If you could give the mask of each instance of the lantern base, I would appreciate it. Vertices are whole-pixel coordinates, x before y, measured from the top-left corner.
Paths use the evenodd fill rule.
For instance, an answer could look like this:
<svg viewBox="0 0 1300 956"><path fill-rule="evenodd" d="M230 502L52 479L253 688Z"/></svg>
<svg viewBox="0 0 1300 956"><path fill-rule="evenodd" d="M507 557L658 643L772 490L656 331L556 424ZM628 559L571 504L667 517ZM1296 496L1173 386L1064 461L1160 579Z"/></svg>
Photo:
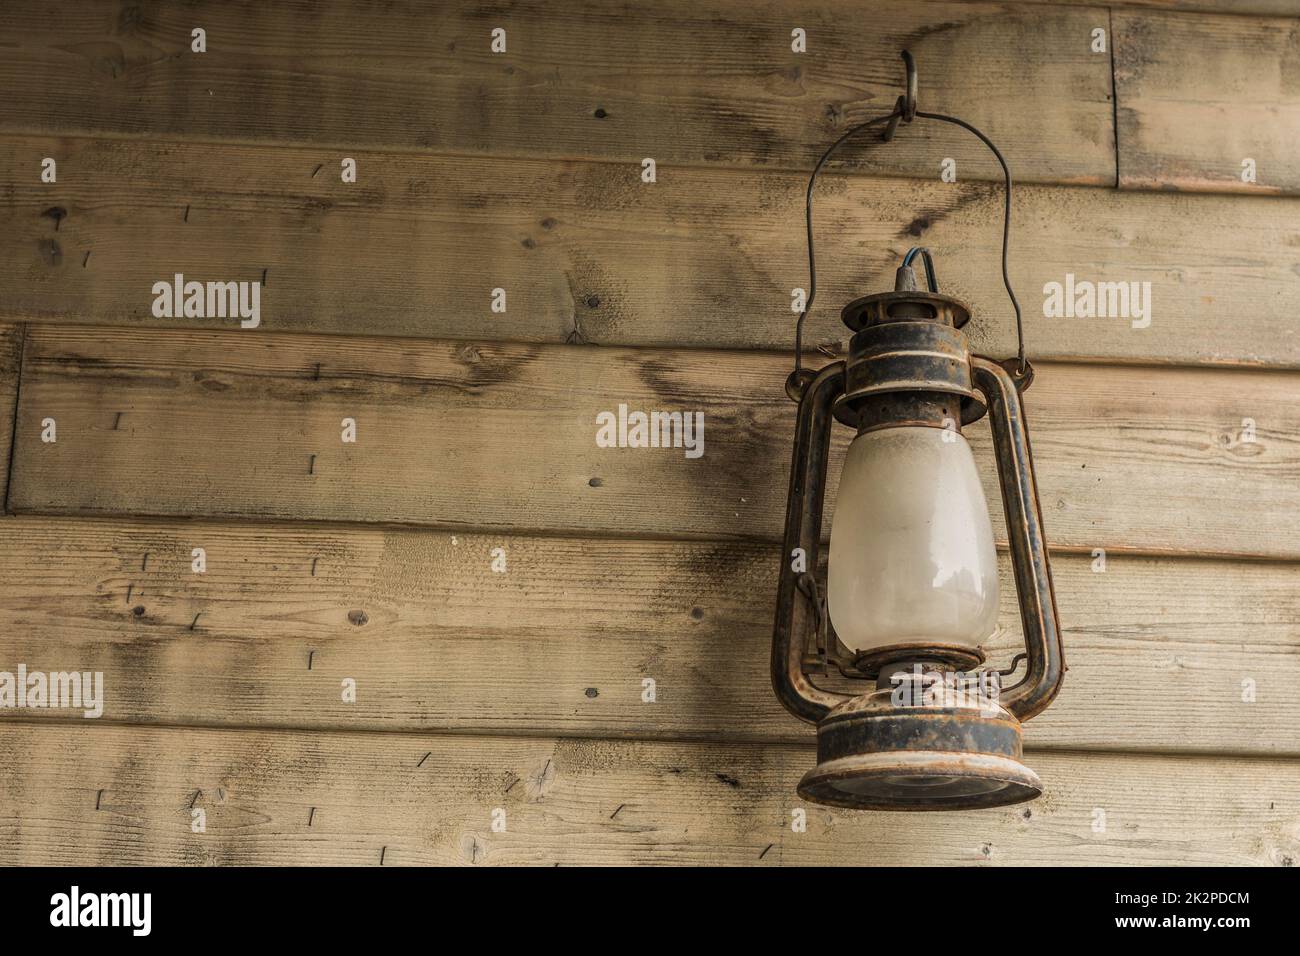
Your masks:
<svg viewBox="0 0 1300 956"><path fill-rule="evenodd" d="M1043 787L1037 775L1022 763L1021 725L1012 714L991 700L974 707L899 703L897 690L888 688L848 700L835 708L818 724L818 765L801 780L798 790L802 797L816 803L852 809L901 810L977 809L1018 803L1039 797Z"/></svg>

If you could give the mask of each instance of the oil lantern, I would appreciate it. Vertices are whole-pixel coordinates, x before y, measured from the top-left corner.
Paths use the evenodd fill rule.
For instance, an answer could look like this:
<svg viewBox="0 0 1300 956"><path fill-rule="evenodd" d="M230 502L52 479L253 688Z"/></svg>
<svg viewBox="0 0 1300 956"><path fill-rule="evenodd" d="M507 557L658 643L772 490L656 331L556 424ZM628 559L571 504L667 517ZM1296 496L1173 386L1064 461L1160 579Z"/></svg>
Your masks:
<svg viewBox="0 0 1300 956"><path fill-rule="evenodd" d="M911 810L988 808L1033 799L1043 791L1041 781L1022 759L1022 723L1045 709L1060 690L1065 664L1021 393L1033 381L1006 267L1012 180L1004 158L984 135L962 120L916 110L916 67L906 51L907 90L892 113L852 128L824 153L809 182L807 216L811 282L805 316L815 296L812 244L812 195L817 174L836 147L863 129L883 125L886 141L916 117L948 122L970 130L995 153L1006 177L1002 275L1017 318L1020 355L1005 362L971 354L963 327L973 318L966 304L939 291L932 255L925 248L909 250L897 271L893 290L857 298L842 309L842 320L852 333L848 356L815 372L801 366L802 314L795 368L785 387L798 405L771 664L775 694L793 715L817 726L817 763L799 783L799 794L814 802L847 808ZM1005 672L988 669L982 644L996 628L999 587L993 529L974 458L963 430L988 417L1026 648ZM840 477L824 583L819 575L823 514L832 432L838 425L853 430ZM1001 684L1022 658L1025 673L1010 687ZM914 264L921 257L927 282L920 288Z"/></svg>

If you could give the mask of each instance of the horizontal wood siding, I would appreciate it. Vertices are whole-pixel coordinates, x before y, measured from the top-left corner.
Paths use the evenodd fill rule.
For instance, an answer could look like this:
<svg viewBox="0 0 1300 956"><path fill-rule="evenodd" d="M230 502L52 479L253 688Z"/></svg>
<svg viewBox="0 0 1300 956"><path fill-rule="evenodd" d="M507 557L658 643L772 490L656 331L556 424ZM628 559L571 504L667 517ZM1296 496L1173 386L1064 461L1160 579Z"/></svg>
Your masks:
<svg viewBox="0 0 1300 956"><path fill-rule="evenodd" d="M100 670L107 685L103 721L224 726L693 738L807 742L812 731L786 714L771 692L767 664L779 548L759 544L486 535L371 528L21 517L0 522L0 658L43 670ZM1290 689L1300 680L1300 567L1296 564L1056 554L1053 567L1071 665L1065 693L1025 731L1031 748L1300 754L1300 706ZM1001 627L987 647L992 661L1004 668L1022 644L1008 562L1003 555ZM85 722L79 711L44 710L20 716ZM344 676L358 681L357 703L343 703L337 690ZM494 548L504 548L507 573L491 571ZM205 549L206 571L192 571L192 549ZM646 678L655 681L655 703L641 701Z"/></svg>
<svg viewBox="0 0 1300 956"><path fill-rule="evenodd" d="M481 528L777 540L782 528L794 407L781 390L789 360L776 355L273 335L259 332L170 332L38 327L29 332L10 504L17 511L328 519ZM1043 364L1027 400L1047 529L1057 547L1300 558L1300 414L1295 373ZM703 413L703 457L689 458L684 448L603 448L596 445L597 415L622 405L630 409ZM1000 536L1000 504L986 424L969 427ZM59 442L42 443L39 423L49 416L59 421ZM837 428L832 475L852 433ZM344 417L357 422L357 443L340 441Z"/></svg>
<svg viewBox="0 0 1300 956"><path fill-rule="evenodd" d="M1293 761L1078 754L1038 755L1048 795L1034 804L956 814L851 813L806 806L807 832L791 830L795 783L814 761L812 748L491 737L223 732L176 728L90 728L11 726L0 740L0 759L24 773L0 775L0 799L12 815L0 820L0 862L175 864L701 864L974 865L1293 864L1300 853L1294 810L1300 798L1300 765ZM205 833L192 833L193 809L204 810ZM492 832L492 812L505 811L506 832Z"/></svg>
<svg viewBox="0 0 1300 956"><path fill-rule="evenodd" d="M1186 190L1297 194L1300 188L1296 130L1300 122L1300 19L1269 19L1220 16L1181 16L1140 11L1114 12L1120 181L1125 188L1167 187ZM1256 164L1256 182L1243 182L1243 161L1250 159Z"/></svg>
<svg viewBox="0 0 1300 956"><path fill-rule="evenodd" d="M260 281L263 330L648 346L791 349L793 332L792 290L809 288L803 226L806 173L694 168L665 172L657 184L641 186L636 168L615 164L352 151L360 172L357 184L341 183L338 154L321 149L13 136L0 142L0 205L13 221L0 235L0 315L39 321L137 326L234 328L230 318L154 318L153 283L172 279ZM1300 367L1300 334L1292 310L1297 274L1280 250L1300 246L1300 201L1264 197L1178 196L1022 185L1015 190L1010 277L1023 305L1028 347L1035 358L1099 360ZM808 322L809 343L839 349L849 334L837 315L844 301L890 286L898 257L916 242L934 249L942 288L969 301L976 317L967 329L975 348L1002 355L1014 348L1013 322L998 264L1002 191L994 184L882 179L826 174L817 190L818 296ZM1149 283L1147 317L1046 318L1044 286L1081 282ZM41 184L35 174L44 156L59 156L60 181ZM506 290L506 313L492 312L492 289Z"/></svg>
<svg viewBox="0 0 1300 956"><path fill-rule="evenodd" d="M892 110L904 73L898 51L910 47L926 70L925 109L963 116L1002 143L1025 181L1114 183L1110 58L1089 52L1089 29L1103 13L1099 9L1027 8L993 4L873 2L859 29L846 29L842 4L722 0L620 3L509 4L495 8L340 0L329 4L237 2L180 7L161 2L57 4L43 0L18 0L0 9L0 34L22 38L0 64L0 80L12 95L0 127L11 132L142 134L205 140L309 143L346 149L363 146L560 159L594 157L638 165L648 156L664 167L704 164L809 169L828 141L854 124ZM974 137L954 127L917 123L887 151L851 150L845 162L870 169L936 177L941 159L954 157L969 178L996 178L999 167ZM208 53L190 53L194 27L207 30ZM793 28L808 32L808 53L791 52ZM506 29L507 52L491 53L491 30Z"/></svg>
<svg viewBox="0 0 1300 956"><path fill-rule="evenodd" d="M1300 16L1300 0L1118 0L1107 5L1110 10L1132 8L1187 12L1210 12L1243 15L1276 16ZM1031 4L1035 6L1075 6L1094 7L1094 0L1004 0L1004 2ZM982 2L982 0L970 0L970 2Z"/></svg>

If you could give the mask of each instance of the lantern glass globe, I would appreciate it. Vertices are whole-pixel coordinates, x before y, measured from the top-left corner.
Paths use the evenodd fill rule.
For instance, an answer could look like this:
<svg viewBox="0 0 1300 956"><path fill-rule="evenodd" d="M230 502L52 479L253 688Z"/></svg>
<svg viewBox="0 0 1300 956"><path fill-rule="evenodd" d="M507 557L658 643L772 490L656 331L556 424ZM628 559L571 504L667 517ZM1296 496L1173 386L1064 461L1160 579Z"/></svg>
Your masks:
<svg viewBox="0 0 1300 956"><path fill-rule="evenodd" d="M897 426L860 433L847 450L832 522L827 600L831 622L844 645L856 652L900 644L928 645L941 643L977 646L995 630L999 605L997 560L988 508L971 451L965 437L955 430L923 426Z"/></svg>

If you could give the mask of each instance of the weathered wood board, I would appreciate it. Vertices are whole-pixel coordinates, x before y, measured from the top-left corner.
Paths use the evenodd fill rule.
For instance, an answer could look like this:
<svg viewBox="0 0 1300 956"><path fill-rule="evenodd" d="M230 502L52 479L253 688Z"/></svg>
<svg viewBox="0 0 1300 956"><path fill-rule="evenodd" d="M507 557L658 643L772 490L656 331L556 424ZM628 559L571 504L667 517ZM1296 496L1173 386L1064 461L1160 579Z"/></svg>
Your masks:
<svg viewBox="0 0 1300 956"><path fill-rule="evenodd" d="M812 730L784 713L770 689L768 660L778 549L758 544L475 535L369 528L16 517L0 521L0 660L36 671L98 671L104 675L103 721L219 726L807 741ZM1300 755L1300 706L1291 690L1300 680L1300 565L1159 558L1059 554L1053 565L1070 669L1063 695L1025 731L1033 748L1225 752ZM1022 645L1008 562L1003 555L1001 628L989 644L990 661L1002 668ZM27 710L7 717L83 721L81 710ZM357 702L343 703L338 688L345 677L358 681ZM491 571L494 548L504 548L505 573ZM193 548L203 548L204 572L193 571ZM655 702L642 701L645 679L654 680Z"/></svg>
<svg viewBox="0 0 1300 956"><path fill-rule="evenodd" d="M179 273L192 280L263 281L260 322L266 330L628 345L792 349L792 290L809 288L803 222L805 173L697 168L674 170L652 186L640 185L636 170L613 164L356 152L361 181L341 183L337 157L322 150L107 139L13 137L0 141L0 206L9 223L0 233L0 315L42 322L234 328L231 318L154 317L152 286ZM1300 333L1291 311L1298 277L1279 250L1300 245L1300 200L1117 192L1080 187L1020 186L1015 190L1010 274L1023 307L1028 345L1035 358L1300 366ZM968 328L974 347L1003 356L1014 349L1013 321L999 269L1002 188L988 183L891 180L831 174L820 181L815 212L820 288L807 328L810 344L839 348L849 333L838 318L841 305L862 294L892 288L894 270L907 247L923 242L935 251L942 289L970 301L976 317ZM1045 285L1075 281L1136 283L1146 310L1095 318L1045 318ZM31 172L52 155L61 157L57 184L41 184ZM492 312L492 290L506 290L506 313Z"/></svg>
<svg viewBox="0 0 1300 956"><path fill-rule="evenodd" d="M268 517L424 524L454 529L530 530L707 538L778 538L783 523L794 409L782 390L788 360L778 355L278 335L260 332L171 332L39 327L29 331L10 502L16 512ZM1300 558L1300 426L1299 381L1292 373L1044 364L1027 399L1048 539L1058 547ZM598 414L617 415L621 404L631 411L678 411L704 415L703 449L597 447ZM996 530L1003 521L986 426L968 428L982 470ZM832 476L851 433L837 428ZM41 421L56 419L58 442L41 441ZM344 418L357 423L357 443L342 442Z"/></svg>
<svg viewBox="0 0 1300 956"><path fill-rule="evenodd" d="M857 122L891 112L904 83L900 49L911 48L921 67L924 109L961 116L995 138L1023 180L1112 184L1115 176L1110 61L1089 51L1089 31L1105 10L1009 7L997 4L872 2L870 16L846 20L843 4L703 0L608 5L597 0L490 8L414 3L230 3L94 2L71 5L19 0L0 9L0 35L10 38L0 71L9 98L0 129L11 132L135 134L229 141L308 142L348 151L363 146L560 159L591 156L639 166L649 156L665 171L693 163L809 169L826 145ZM850 149L849 163L936 178L942 158L954 157L968 178L994 178L999 168L976 139L955 127L917 122L877 158ZM190 52L195 27L206 29L207 53ZM807 53L792 53L792 29L807 31ZM493 54L491 32L506 30L506 52Z"/></svg>
<svg viewBox="0 0 1300 956"><path fill-rule="evenodd" d="M1148 8L1166 11L1211 12L1244 15L1283 16L1300 16L1300 0L1119 0L1109 6L1113 8ZM1004 0L1004 2L1062 6L1093 6L1092 0ZM970 0L970 2L982 2L982 0Z"/></svg>
<svg viewBox="0 0 1300 956"><path fill-rule="evenodd" d="M1115 10L1114 24L1120 183L1122 187L1294 194L1300 192L1300 163L1296 162L1300 127L1300 19L1272 19L1226 16L1191 16ZM1243 162L1254 161L1256 181L1243 182Z"/></svg>
<svg viewBox="0 0 1300 956"><path fill-rule="evenodd" d="M1300 764L1294 761L1080 754L1029 754L1047 789L1033 804L955 814L851 813L806 806L807 832L791 832L796 782L814 761L810 747L529 738L251 732L88 726L8 726L0 742L0 759L23 772L0 775L0 863L123 864L735 864L740 865L837 864L1292 865L1300 853ZM506 831L492 832L492 813L504 810ZM205 832L194 833L195 811L201 811Z"/></svg>

